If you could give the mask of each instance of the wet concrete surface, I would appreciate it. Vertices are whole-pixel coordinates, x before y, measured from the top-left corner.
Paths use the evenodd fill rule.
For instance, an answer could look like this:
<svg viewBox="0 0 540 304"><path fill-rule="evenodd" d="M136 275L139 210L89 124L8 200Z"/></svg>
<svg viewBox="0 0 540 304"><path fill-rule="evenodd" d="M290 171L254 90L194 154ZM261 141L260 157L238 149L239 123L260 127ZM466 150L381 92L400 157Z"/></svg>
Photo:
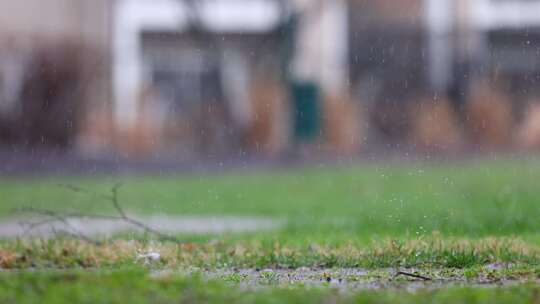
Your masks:
<svg viewBox="0 0 540 304"><path fill-rule="evenodd" d="M154 229L164 233L176 234L202 234L227 233L252 232L277 229L282 226L283 222L275 219L259 217L242 217L238 216L222 217L203 217L194 216L174 217L168 216L156 215L148 217L132 217L135 219ZM141 231L141 229L128 223L125 221L119 220L80 218L67 218L65 223L58 221L43 224L31 229L31 224L45 220L48 218L30 218L24 219L8 219L0 222L0 238L31 237L29 236L48 237L63 232L80 233L89 236L101 236L106 237L120 233Z"/></svg>

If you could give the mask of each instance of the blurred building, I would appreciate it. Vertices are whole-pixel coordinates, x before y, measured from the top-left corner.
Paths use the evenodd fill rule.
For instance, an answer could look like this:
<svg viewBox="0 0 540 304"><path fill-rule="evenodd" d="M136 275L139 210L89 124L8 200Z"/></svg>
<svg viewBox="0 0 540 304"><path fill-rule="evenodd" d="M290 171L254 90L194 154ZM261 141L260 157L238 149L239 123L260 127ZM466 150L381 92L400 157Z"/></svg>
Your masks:
<svg viewBox="0 0 540 304"><path fill-rule="evenodd" d="M237 0L52 0L48 1L22 0L0 2L0 143L5 147L58 147L77 150L86 155L117 153L129 155L168 155L185 158L242 155L249 153L276 155L299 146L312 146L329 153L355 153L365 143L380 140L398 141L409 136L415 124L410 105L431 96L443 96L458 112L463 110L475 85L486 80L512 97L513 107L522 108L538 95L540 68L540 1L532 0Z"/></svg>
<svg viewBox="0 0 540 304"><path fill-rule="evenodd" d="M355 99L365 105L366 111L370 112L371 138L384 138L394 141L407 140L419 115L412 104L428 99L443 99L451 104L458 118L440 118L458 121L458 128L464 128L464 133L469 133L467 120L479 120L477 124L487 124L489 130L490 121L508 120L504 128L510 132L520 124L519 119L530 103L539 98L540 64L540 14L540 0L443 0L359 1L350 0L349 5L350 30L350 51L349 55L351 88ZM480 98L485 105L481 107L469 106L473 99ZM472 108L487 108L482 115L474 115ZM494 94L476 94L484 89ZM476 140L464 134L464 140ZM436 118L430 128L437 128ZM503 105L507 100L510 105Z"/></svg>
<svg viewBox="0 0 540 304"><path fill-rule="evenodd" d="M500 77L509 83L509 88L513 94L530 96L536 94L537 81L540 74L540 59L539 55L540 39L540 1L530 0L514 0L496 1L490 0L462 1L450 1L432 0L427 2L426 16L429 33L429 74L432 86L442 89L455 87L459 87L473 77Z"/></svg>
<svg viewBox="0 0 540 304"><path fill-rule="evenodd" d="M286 130L278 127L284 124L284 90L281 79L283 48L284 40L280 31L285 20L283 3L272 0L240 1L180 1L176 0L138 1L123 0L116 3L116 13L113 28L114 33L113 50L114 118L116 128L129 140L121 144L134 145L137 151L141 145L158 145L161 149L188 155L199 154L211 155L232 153L258 149L270 152L279 150L284 143ZM140 125L144 125L145 132L139 131Z"/></svg>
<svg viewBox="0 0 540 304"><path fill-rule="evenodd" d="M272 153L282 150L287 140L286 93L282 80L284 41L280 33L285 11L283 2L271 0L243 1L122 0L108 1L25 1L0 3L0 94L0 138L7 145L75 148L86 154L119 152L136 155L145 155L155 152L189 156L240 153L251 150ZM76 81L78 85L70 87L68 79ZM34 92L30 97L24 92Z"/></svg>
<svg viewBox="0 0 540 304"><path fill-rule="evenodd" d="M75 146L81 124L87 110L93 107L90 103L107 103L110 98L110 60L108 55L111 38L110 30L112 14L112 2L105 0L90 1L74 0L53 0L49 1L26 0L22 1L1 1L0 6L0 143L3 148L32 149L42 147L54 148Z"/></svg>

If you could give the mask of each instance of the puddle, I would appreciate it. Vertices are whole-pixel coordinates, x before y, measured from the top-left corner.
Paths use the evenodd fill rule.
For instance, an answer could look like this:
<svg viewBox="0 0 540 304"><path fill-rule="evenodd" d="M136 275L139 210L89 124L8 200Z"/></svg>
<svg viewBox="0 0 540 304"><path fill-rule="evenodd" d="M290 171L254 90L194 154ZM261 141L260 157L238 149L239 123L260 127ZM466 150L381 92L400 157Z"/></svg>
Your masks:
<svg viewBox="0 0 540 304"><path fill-rule="evenodd" d="M275 219L259 217L239 217L235 216L227 217L214 217L192 216L177 217L165 216L153 216L149 217L132 217L137 220L153 228L165 233L175 233L198 234L251 232L277 229L281 227L284 222ZM109 236L119 233L136 231L140 231L140 229L122 221L117 220L95 219L86 219L74 218L66 220L69 226L79 232L89 236ZM18 220L8 220L4 222L0 222L0 238L7 238L29 236L36 236L45 237L50 236L59 231L66 231L67 225L59 222L43 225L34 229L29 230L26 223L33 222L37 222L41 219L24 220L20 219Z"/></svg>
<svg viewBox="0 0 540 304"><path fill-rule="evenodd" d="M157 271L152 274L157 279L169 276L201 274L203 278L210 280L216 280L230 283L243 289L249 290L272 287L288 287L300 286L316 288L331 288L343 292L366 290L403 290L412 293L422 290L435 290L443 288L461 287L492 288L522 284L531 281L530 279L502 280L486 280L485 278L467 279L461 273L451 276L447 276L447 270L428 270L432 279L428 281L404 276L396 276L397 269L386 269L372 270L349 268L325 269L313 269L304 267L296 269L265 269L261 270L251 269L240 269L206 270L194 269L182 272L166 270ZM540 280L534 280L538 284ZM414 273L415 270L408 270Z"/></svg>

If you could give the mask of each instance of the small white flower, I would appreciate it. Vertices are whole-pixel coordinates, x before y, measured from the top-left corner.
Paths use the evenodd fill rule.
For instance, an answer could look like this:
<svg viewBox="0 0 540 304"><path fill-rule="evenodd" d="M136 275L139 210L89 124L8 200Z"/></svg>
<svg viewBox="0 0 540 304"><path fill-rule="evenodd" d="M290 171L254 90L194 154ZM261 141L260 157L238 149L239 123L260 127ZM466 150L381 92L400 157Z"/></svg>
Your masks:
<svg viewBox="0 0 540 304"><path fill-rule="evenodd" d="M137 260L140 261L140 260L144 261L144 264L148 264L150 263L159 261L161 257L160 253L156 252L148 252L146 253L137 255Z"/></svg>

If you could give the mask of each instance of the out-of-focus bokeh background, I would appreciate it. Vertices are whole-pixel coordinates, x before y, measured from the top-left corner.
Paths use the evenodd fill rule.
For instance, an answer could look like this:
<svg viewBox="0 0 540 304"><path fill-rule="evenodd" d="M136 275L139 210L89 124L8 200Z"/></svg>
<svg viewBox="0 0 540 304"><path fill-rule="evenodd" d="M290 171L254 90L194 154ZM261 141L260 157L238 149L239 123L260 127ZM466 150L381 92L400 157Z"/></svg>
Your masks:
<svg viewBox="0 0 540 304"><path fill-rule="evenodd" d="M351 157L371 152L378 155L385 152L443 154L540 150L540 1L528 0L109 0L20 0L0 2L0 147L4 171L26 168L29 160L40 159L39 155L68 155L76 159L141 161L146 160L190 161L335 157Z"/></svg>
<svg viewBox="0 0 540 304"><path fill-rule="evenodd" d="M281 302L296 303L430 303L540 303L540 0L0 0L0 303L253 303Z"/></svg>

